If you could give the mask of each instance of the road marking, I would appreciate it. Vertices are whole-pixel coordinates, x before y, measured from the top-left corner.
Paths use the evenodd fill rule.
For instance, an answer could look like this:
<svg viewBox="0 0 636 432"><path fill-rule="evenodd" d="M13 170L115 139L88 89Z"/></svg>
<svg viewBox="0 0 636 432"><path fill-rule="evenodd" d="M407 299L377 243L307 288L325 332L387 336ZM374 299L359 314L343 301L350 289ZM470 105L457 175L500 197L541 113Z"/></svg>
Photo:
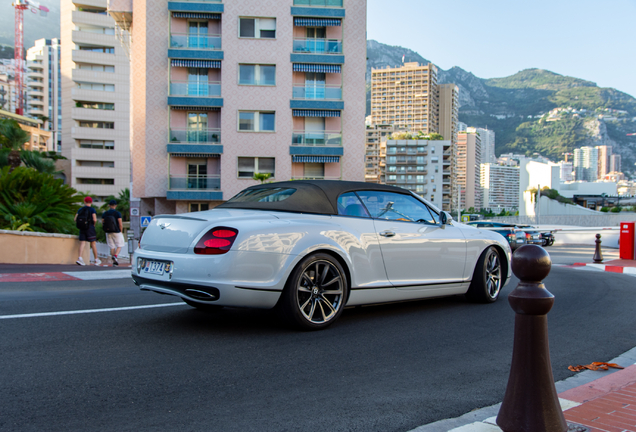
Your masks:
<svg viewBox="0 0 636 432"><path fill-rule="evenodd" d="M122 311L144 309L157 308L175 306L185 306L185 303L170 303L164 304L149 305L113 308L95 309L69 311L50 312L26 314L6 315L0 315L0 319L11 319L22 318L41 317L65 315L84 314L106 312Z"/></svg>
<svg viewBox="0 0 636 432"><path fill-rule="evenodd" d="M131 278L131 269L125 269L123 270L94 271L87 271L65 272L63 273L69 276L82 280L93 280L112 279Z"/></svg>

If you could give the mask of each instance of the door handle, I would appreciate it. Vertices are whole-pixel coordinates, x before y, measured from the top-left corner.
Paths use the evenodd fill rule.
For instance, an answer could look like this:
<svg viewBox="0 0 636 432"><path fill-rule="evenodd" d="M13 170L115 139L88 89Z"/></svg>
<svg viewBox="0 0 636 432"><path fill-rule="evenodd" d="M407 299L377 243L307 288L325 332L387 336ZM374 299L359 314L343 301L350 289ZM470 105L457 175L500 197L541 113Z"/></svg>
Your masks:
<svg viewBox="0 0 636 432"><path fill-rule="evenodd" d="M396 233L392 231L386 230L384 231L379 233L379 235L386 237L391 237L395 236Z"/></svg>

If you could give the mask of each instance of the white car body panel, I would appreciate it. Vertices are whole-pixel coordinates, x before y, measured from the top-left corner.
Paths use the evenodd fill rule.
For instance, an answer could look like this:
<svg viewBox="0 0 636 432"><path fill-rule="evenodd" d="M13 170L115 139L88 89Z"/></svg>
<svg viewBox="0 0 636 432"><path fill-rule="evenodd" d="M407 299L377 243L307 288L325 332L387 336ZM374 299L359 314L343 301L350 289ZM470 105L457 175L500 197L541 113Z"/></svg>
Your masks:
<svg viewBox="0 0 636 432"><path fill-rule="evenodd" d="M171 286L214 287L221 293L214 304L225 306L271 308L275 306L293 269L306 256L317 251L327 251L340 257L350 276L351 291L347 305L373 304L466 293L476 262L485 248L496 244L506 255L509 278L510 247L500 235L454 222L450 225L430 225L355 217L291 213L258 210L214 209L209 211L173 216L157 216L146 230L139 249L134 254L132 272L141 288L180 296L194 301L198 300L175 290ZM221 255L196 255L193 250L200 238L211 229L218 226L236 228L239 233L230 251ZM160 275L145 274L137 265L137 260L142 259L173 263L170 272ZM396 237L386 239L376 234L387 229L396 230Z"/></svg>

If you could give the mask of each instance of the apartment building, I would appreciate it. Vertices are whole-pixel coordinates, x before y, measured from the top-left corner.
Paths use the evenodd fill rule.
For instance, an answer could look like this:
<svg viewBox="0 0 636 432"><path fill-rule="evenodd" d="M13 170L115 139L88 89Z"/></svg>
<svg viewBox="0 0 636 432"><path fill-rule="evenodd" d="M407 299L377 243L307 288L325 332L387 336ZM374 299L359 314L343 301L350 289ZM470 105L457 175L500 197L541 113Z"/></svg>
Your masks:
<svg viewBox="0 0 636 432"><path fill-rule="evenodd" d="M586 146L578 149L574 149L574 156L573 163L575 175L575 179L579 181L595 182L598 178L598 162L599 158L598 153L598 148L594 147Z"/></svg>
<svg viewBox="0 0 636 432"><path fill-rule="evenodd" d="M598 155L598 169L597 178L602 179L611 171L610 166L610 159L612 155L612 146L602 145L604 146L598 146L596 147Z"/></svg>
<svg viewBox="0 0 636 432"><path fill-rule="evenodd" d="M470 133L475 133L479 134L480 139L481 143L482 159L482 163L497 163L497 158L495 152L495 132L491 130L485 128L467 127L466 131Z"/></svg>
<svg viewBox="0 0 636 432"><path fill-rule="evenodd" d="M0 73L0 109L15 113L17 109L17 94L18 96L16 85L15 76L10 73Z"/></svg>
<svg viewBox="0 0 636 432"><path fill-rule="evenodd" d="M454 84L438 84L439 100L439 107L438 111L439 125L438 133L442 135L445 140L450 140L456 142L458 130L459 92L459 88Z"/></svg>
<svg viewBox="0 0 636 432"><path fill-rule="evenodd" d="M460 196L460 208L467 209L472 207L476 210L482 209L482 197L480 173L481 159L481 143L480 136L476 133L462 132L458 134L456 164L457 169L456 174L456 181Z"/></svg>
<svg viewBox="0 0 636 432"><path fill-rule="evenodd" d="M391 124L397 127L415 132L421 131L425 134L434 133L439 133L439 91L437 83L437 67L431 63L421 66L418 62L407 63L402 66L377 69L372 69L371 84L371 115L373 124Z"/></svg>
<svg viewBox="0 0 636 432"><path fill-rule="evenodd" d="M49 143L51 142L51 132L42 129L43 121L39 119L35 119L0 109L0 119L9 119L14 120L19 124L20 128L29 133L30 138L29 141L25 142L22 148L25 150L36 151L47 151Z"/></svg>
<svg viewBox="0 0 636 432"><path fill-rule="evenodd" d="M386 154L386 141L391 138L392 133L397 129L392 125L376 125L366 124L366 140L365 163L365 182L384 184L385 180Z"/></svg>
<svg viewBox="0 0 636 432"><path fill-rule="evenodd" d="M520 170L519 166L500 165L492 163L481 164L480 173L480 182L483 193L483 207L488 208L497 214L503 210L510 211L517 211L519 200L519 188Z"/></svg>
<svg viewBox="0 0 636 432"><path fill-rule="evenodd" d="M428 200L442 210L448 210L450 205L451 187L450 155L452 146L451 140L430 141L425 140L386 140L386 184L397 186L413 191Z"/></svg>
<svg viewBox="0 0 636 432"><path fill-rule="evenodd" d="M61 42L62 104L62 155L68 159L63 166L71 186L84 193L89 193L98 201L102 201L111 194L116 196L124 189L130 187L130 71L129 60L115 33L115 21L107 14L107 0L61 0Z"/></svg>
<svg viewBox="0 0 636 432"><path fill-rule="evenodd" d="M61 151L62 111L62 96L60 63L61 47L59 39L40 39L35 41L35 45L27 50L26 59L27 72L26 77L27 95L25 105L25 112L27 116L35 118L48 117L44 127L51 132L53 138L48 146L49 151Z"/></svg>
<svg viewBox="0 0 636 432"><path fill-rule="evenodd" d="M140 214L178 213L209 209L230 198L243 189L258 183L254 174L270 174L269 182L296 179L321 179L364 180L365 128L366 8L366 0L284 0L274 2L240 0L229 2L196 0L184 2L144 1L132 0L132 89L133 194L141 199ZM110 8L125 13L124 3Z"/></svg>
<svg viewBox="0 0 636 432"><path fill-rule="evenodd" d="M621 155L617 154L613 154L610 156L609 171L611 173L618 173L622 172L622 168Z"/></svg>

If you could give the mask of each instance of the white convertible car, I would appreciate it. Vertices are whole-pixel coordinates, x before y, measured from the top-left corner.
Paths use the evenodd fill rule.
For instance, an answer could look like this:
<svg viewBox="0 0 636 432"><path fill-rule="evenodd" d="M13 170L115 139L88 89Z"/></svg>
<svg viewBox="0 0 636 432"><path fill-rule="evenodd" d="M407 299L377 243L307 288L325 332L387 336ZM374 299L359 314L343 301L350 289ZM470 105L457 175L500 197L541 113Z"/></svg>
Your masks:
<svg viewBox="0 0 636 432"><path fill-rule="evenodd" d="M383 303L462 294L475 301L494 302L510 276L511 251L508 242L498 233L476 229L453 221L448 213L441 211L415 194L402 188L358 182L317 180L278 182L250 187L212 210L188 214L156 216L144 233L134 257L132 275L134 282L142 289L181 297L187 304L205 311L227 307L277 308L291 324L306 329L322 329L336 321L346 306Z"/></svg>

